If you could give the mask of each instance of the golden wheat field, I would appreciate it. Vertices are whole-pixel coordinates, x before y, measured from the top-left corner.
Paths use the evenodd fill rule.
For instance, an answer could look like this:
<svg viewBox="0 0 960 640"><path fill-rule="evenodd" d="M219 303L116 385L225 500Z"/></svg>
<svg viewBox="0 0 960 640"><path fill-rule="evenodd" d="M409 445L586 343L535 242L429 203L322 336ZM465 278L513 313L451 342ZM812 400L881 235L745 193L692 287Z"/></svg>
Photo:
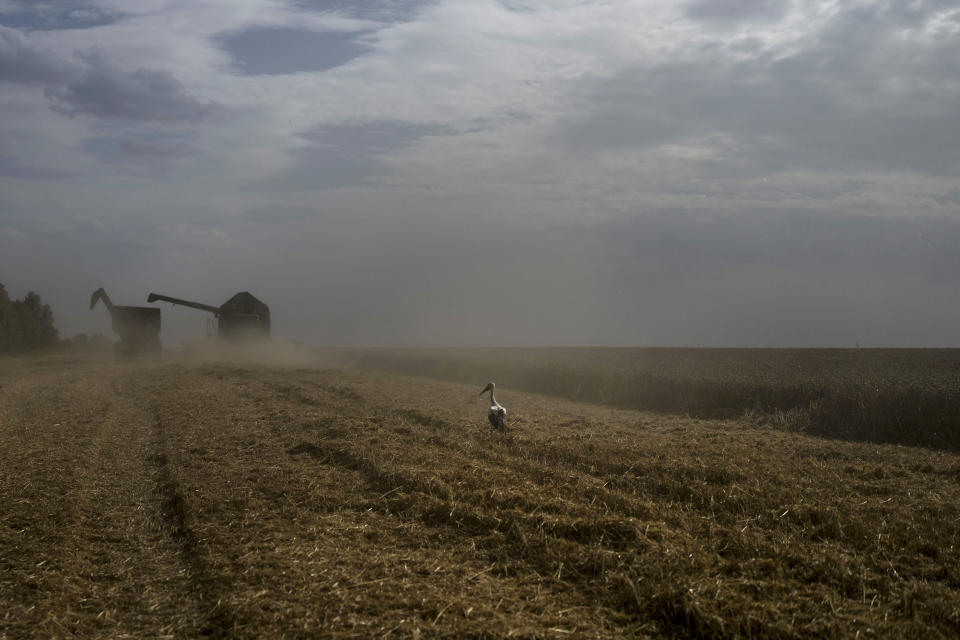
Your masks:
<svg viewBox="0 0 960 640"><path fill-rule="evenodd" d="M707 419L582 403L498 386L497 399L511 411L509 433L496 433L487 425L481 378L470 384L303 363L291 366L188 362L169 355L162 364L115 363L95 356L48 355L0 360L0 638L509 638L868 638L872 637L949 638L960 636L960 456L951 450L828 439L776 428L776 422L738 416Z"/></svg>

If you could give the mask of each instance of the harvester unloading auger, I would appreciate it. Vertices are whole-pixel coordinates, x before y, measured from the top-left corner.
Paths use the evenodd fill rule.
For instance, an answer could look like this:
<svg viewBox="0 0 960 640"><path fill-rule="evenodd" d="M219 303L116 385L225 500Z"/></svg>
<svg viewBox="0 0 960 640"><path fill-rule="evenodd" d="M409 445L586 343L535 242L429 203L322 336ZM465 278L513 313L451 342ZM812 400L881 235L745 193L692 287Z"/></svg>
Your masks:
<svg viewBox="0 0 960 640"><path fill-rule="evenodd" d="M160 300L213 313L218 320L218 335L221 339L233 342L245 342L270 338L270 308L248 292L239 292L219 307L171 297L154 293L150 293L147 299L150 303Z"/></svg>
<svg viewBox="0 0 960 640"><path fill-rule="evenodd" d="M121 306L114 305L103 288L99 288L91 295L90 308L92 310L98 301L102 301L111 315L113 331L120 336L121 341L114 345L115 353L121 356L131 356L141 354L153 354L159 357L161 350L161 344L159 338L161 327L161 309L149 307Z"/></svg>

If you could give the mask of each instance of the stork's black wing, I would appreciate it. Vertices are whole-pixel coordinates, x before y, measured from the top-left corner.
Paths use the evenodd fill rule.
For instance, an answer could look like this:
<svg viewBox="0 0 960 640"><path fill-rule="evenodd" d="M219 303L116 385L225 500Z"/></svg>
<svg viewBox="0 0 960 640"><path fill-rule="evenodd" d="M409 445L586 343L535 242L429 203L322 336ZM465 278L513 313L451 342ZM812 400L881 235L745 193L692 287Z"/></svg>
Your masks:
<svg viewBox="0 0 960 640"><path fill-rule="evenodd" d="M506 430L507 426L507 419L506 410L502 407L491 407L488 413L488 419L493 427L500 430Z"/></svg>

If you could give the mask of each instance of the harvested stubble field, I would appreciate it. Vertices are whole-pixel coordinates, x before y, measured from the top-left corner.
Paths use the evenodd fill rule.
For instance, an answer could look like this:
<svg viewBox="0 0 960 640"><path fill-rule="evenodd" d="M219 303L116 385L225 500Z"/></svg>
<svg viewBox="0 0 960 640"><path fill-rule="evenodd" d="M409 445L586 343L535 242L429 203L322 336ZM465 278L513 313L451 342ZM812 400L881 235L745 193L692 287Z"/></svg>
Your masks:
<svg viewBox="0 0 960 640"><path fill-rule="evenodd" d="M197 637L717 637L899 637L954 638L960 630L960 456L947 451L822 439L731 418L707 420L582 404L503 388L497 398L511 410L512 431L505 437L490 430L478 391L486 379L467 385L365 371L234 364L119 365L87 357L47 356L0 360L0 638Z"/></svg>
<svg viewBox="0 0 960 640"><path fill-rule="evenodd" d="M397 349L333 349L326 355L338 361L362 367L464 382L472 381L491 373L512 388L612 406L688 415L703 418L741 418L786 430L834 438L914 445L960 451L960 349L773 349L631 348Z"/></svg>

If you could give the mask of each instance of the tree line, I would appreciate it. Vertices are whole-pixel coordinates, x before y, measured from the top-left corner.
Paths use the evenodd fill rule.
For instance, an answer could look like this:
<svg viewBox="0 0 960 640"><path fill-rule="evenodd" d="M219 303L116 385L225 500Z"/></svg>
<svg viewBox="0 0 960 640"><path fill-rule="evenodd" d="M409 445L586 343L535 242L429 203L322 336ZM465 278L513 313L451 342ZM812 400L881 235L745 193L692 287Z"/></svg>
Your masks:
<svg viewBox="0 0 960 640"><path fill-rule="evenodd" d="M49 305L43 303L39 295L32 291L27 293L22 300L11 300L4 286L0 282L0 353L17 353L47 347L56 347L60 345L58 331L54 325L53 313Z"/></svg>

